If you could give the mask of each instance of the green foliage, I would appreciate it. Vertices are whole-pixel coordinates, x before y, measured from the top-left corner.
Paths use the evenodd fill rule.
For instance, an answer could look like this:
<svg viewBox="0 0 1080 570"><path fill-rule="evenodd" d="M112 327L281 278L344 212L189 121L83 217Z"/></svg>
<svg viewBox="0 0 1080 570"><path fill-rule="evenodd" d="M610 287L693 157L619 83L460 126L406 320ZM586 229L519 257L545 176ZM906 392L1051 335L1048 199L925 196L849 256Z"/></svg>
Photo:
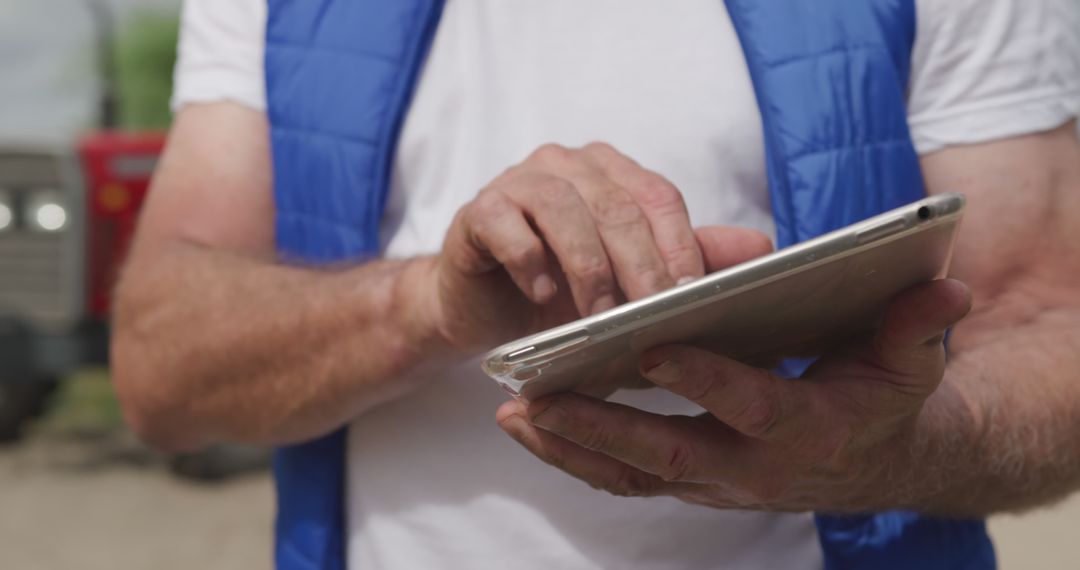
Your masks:
<svg viewBox="0 0 1080 570"><path fill-rule="evenodd" d="M65 379L52 401L47 414L34 428L38 431L57 434L100 434L122 429L123 422L121 409L111 385L107 370L95 369L86 369L79 372Z"/></svg>
<svg viewBox="0 0 1080 570"><path fill-rule="evenodd" d="M117 40L115 52L118 81L117 89L120 109L120 126L126 129L142 130L167 128L171 120L169 101L172 90L172 76L175 63L179 21L176 16L150 12L145 12L134 16L127 22Z"/></svg>

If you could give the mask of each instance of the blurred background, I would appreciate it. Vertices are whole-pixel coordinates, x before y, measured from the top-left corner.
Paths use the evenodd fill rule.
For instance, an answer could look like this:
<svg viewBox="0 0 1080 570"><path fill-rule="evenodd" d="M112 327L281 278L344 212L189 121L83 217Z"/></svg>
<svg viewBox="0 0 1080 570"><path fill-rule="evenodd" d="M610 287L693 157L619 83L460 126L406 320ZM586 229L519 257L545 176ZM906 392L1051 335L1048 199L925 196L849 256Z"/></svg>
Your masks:
<svg viewBox="0 0 1080 570"><path fill-rule="evenodd" d="M109 383L106 348L109 291L167 129L180 0L0 0L0 569L203 569L270 568L273 497L266 450L223 446L198 454L168 457L141 446L125 428Z"/></svg>
<svg viewBox="0 0 1080 570"><path fill-rule="evenodd" d="M225 569L270 567L273 496L266 450L222 445L200 454L168 456L144 448L126 430L108 380L106 349L109 291L169 123L168 103L181 0L3 0L0 4L0 568L65 569ZM998 517L991 521L1003 568L1080 569L1080 503L1080 498L1024 516Z"/></svg>

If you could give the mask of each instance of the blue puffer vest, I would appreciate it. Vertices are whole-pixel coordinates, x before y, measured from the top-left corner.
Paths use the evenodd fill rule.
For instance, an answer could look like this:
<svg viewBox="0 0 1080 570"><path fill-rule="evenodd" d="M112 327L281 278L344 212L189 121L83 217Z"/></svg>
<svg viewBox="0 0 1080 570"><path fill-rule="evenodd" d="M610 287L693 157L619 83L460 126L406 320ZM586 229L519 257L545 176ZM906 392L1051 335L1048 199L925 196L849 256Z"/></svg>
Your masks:
<svg viewBox="0 0 1080 570"><path fill-rule="evenodd" d="M918 160L908 133L904 98L915 28L914 0L726 0L746 55L764 121L769 184L780 246L789 245L917 199L924 194ZM272 138L279 252L285 257L320 263L362 260L378 254L378 234L397 138L419 71L439 21L444 0L269 0L266 60L268 109ZM995 567L993 550L982 521L945 521L896 512L850 517L816 517L827 569L983 570ZM344 431L313 442L280 449L275 460L278 500L276 562L281 570L327 570L344 568Z"/></svg>

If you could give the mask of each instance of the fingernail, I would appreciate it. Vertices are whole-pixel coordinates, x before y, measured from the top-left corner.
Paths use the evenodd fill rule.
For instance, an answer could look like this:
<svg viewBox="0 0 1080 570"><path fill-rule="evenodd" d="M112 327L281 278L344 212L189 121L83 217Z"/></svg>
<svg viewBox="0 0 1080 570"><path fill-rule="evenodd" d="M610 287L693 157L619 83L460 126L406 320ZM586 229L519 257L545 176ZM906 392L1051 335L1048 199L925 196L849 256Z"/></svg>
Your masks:
<svg viewBox="0 0 1080 570"><path fill-rule="evenodd" d="M534 298L537 300L542 300L548 298L556 293L557 287L553 279L548 274L541 274L535 278L532 286Z"/></svg>
<svg viewBox="0 0 1080 570"><path fill-rule="evenodd" d="M681 286L692 282L696 280L696 278L692 276L687 276L680 278L677 282L677 286Z"/></svg>
<svg viewBox="0 0 1080 570"><path fill-rule="evenodd" d="M661 385L671 385L680 381L682 377L681 372L677 364L670 361L666 361L644 371L644 375L649 379L654 382Z"/></svg>
<svg viewBox="0 0 1080 570"><path fill-rule="evenodd" d="M593 315L612 309L616 306L616 301L612 295L605 295L596 300L593 304L591 310Z"/></svg>

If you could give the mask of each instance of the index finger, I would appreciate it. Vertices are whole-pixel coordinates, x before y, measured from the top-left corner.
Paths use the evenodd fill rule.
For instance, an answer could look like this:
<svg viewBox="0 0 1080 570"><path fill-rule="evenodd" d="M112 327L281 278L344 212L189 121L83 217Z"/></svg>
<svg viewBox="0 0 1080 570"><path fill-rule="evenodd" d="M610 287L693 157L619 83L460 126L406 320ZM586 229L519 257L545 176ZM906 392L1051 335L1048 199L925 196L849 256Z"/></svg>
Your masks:
<svg viewBox="0 0 1080 570"><path fill-rule="evenodd" d="M765 370L754 368L698 348L681 346L667 346L647 352L641 360L641 374L659 385L698 404L720 421L749 437L764 440L777 440L793 431L794 420L800 413L801 402L797 402L793 383L778 377Z"/></svg>
<svg viewBox="0 0 1080 570"><path fill-rule="evenodd" d="M642 210L650 226L656 246L674 283L682 283L705 276L705 264L700 246L691 225L687 208L680 192L673 184L660 175L643 167L605 143L591 143L584 148L597 162L610 178L626 190Z"/></svg>
<svg viewBox="0 0 1080 570"><path fill-rule="evenodd" d="M741 470L747 462L738 462L732 467L727 462L734 456L742 456L735 434L717 422L682 416L664 416L618 404L590 398L575 394L564 394L530 403L525 410L526 417L531 424L589 451L604 455L670 483L709 483L721 478L742 478Z"/></svg>

